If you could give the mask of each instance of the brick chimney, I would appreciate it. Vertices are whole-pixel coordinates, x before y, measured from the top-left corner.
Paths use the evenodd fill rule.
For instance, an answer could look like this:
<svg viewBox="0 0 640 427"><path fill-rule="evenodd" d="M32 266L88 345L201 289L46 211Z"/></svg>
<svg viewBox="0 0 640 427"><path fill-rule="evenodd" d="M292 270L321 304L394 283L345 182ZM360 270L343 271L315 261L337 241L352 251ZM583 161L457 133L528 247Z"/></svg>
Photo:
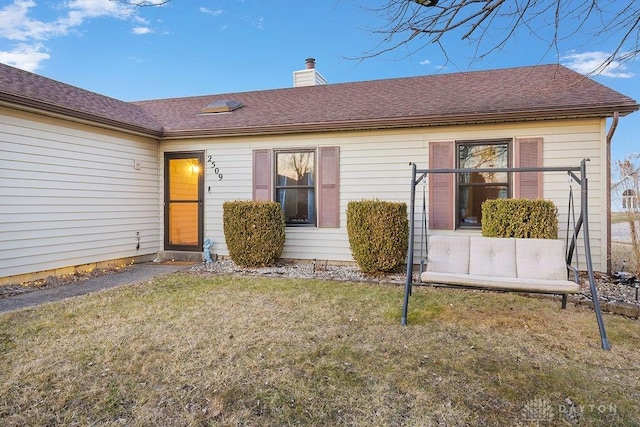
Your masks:
<svg viewBox="0 0 640 427"><path fill-rule="evenodd" d="M305 69L298 71L293 71L293 83L294 87L301 87L308 86L323 85L328 84L326 80L315 68L316 61L315 58L305 58Z"/></svg>

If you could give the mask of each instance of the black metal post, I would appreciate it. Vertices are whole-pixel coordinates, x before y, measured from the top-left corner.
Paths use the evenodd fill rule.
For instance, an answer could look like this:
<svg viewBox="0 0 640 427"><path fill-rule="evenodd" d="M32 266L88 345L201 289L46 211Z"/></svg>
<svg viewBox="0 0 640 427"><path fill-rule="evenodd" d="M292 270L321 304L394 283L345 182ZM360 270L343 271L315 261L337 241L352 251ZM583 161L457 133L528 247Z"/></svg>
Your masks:
<svg viewBox="0 0 640 427"><path fill-rule="evenodd" d="M588 222L588 181L586 177L586 159L582 159L581 164L581 217L587 218L583 223L583 232L585 251L585 255L590 286L593 302L601 339L601 345L604 350L610 350L611 348L607 336L599 303L598 293L596 287L591 255L589 231Z"/></svg>
<svg viewBox="0 0 640 427"><path fill-rule="evenodd" d="M403 326L407 325L407 318L409 298L411 294L412 288L411 290L413 275L413 259L414 237L414 226L415 204L415 189L416 183L415 183L417 167L415 163L412 163L412 168L411 191L409 219L409 236L407 256L407 264L405 289L402 318L401 323Z"/></svg>

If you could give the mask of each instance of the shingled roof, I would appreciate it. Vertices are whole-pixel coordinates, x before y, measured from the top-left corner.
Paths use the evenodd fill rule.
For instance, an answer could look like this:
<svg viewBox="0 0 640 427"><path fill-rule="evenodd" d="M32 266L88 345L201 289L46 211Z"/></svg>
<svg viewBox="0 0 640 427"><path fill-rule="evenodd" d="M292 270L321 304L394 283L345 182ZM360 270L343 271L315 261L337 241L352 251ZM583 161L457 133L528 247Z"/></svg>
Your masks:
<svg viewBox="0 0 640 427"><path fill-rule="evenodd" d="M139 106L82 89L32 73L15 68L4 64L0 64L0 104L7 104L23 108L67 117L132 131L159 135L163 127L157 122Z"/></svg>
<svg viewBox="0 0 640 427"><path fill-rule="evenodd" d="M538 66L337 84L145 101L127 103L76 88L29 73L23 75L7 66L0 67L0 100L39 106L121 123L127 127L136 126L164 138L310 132L475 123L590 117L610 117L615 112L625 115L638 109L638 104L632 99L560 65ZM206 113L202 110L209 105L225 105L231 102L242 107L223 113Z"/></svg>

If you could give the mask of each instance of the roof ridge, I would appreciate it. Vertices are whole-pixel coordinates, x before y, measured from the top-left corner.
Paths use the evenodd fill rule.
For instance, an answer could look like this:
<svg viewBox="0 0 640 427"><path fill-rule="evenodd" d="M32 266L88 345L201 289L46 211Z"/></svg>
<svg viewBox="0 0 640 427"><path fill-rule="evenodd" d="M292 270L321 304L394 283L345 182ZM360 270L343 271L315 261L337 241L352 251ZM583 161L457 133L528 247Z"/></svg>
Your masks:
<svg viewBox="0 0 640 427"><path fill-rule="evenodd" d="M213 93L201 95L190 95L129 101L137 105L155 102L166 102L174 100L202 99L214 97L218 98L231 97L235 95L240 95L284 91L321 90L327 90L320 88L335 87L349 85L363 85L381 82L406 81L413 79L419 79L454 76L494 73L498 72L529 69L533 70L537 68L559 67L570 71L570 69L560 64L553 64L551 63L526 66L509 67L485 70L477 70L453 72L437 74L428 74L412 76L400 77L383 78L349 82L337 82L311 86L274 88L250 90L235 92Z"/></svg>

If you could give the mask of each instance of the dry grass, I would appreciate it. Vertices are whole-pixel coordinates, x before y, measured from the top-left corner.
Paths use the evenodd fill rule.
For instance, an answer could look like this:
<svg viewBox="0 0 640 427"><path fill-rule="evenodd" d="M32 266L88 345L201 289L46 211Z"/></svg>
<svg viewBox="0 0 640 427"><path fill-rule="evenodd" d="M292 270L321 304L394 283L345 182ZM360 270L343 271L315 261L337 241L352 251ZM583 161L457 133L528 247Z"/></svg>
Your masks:
<svg viewBox="0 0 640 427"><path fill-rule="evenodd" d="M614 224L625 222L629 222L630 215L634 215L633 213L625 212L612 212L611 215L611 223ZM636 219L640 219L640 214L635 214Z"/></svg>
<svg viewBox="0 0 640 427"><path fill-rule="evenodd" d="M207 278L182 273L141 284L27 310L0 315L0 424L6 426L71 425L195 426L206 425L234 426L339 425L363 426L564 425L574 419L582 425L640 425L640 326L636 320L605 315L612 351L601 351L595 317L590 310L571 307L562 312L558 302L507 294L416 287L410 305L409 327L400 326L402 288L391 286L292 279L243 278L222 276Z"/></svg>
<svg viewBox="0 0 640 427"><path fill-rule="evenodd" d="M611 263L613 272L625 271L632 272L640 271L637 261L634 256L633 248L631 243L620 243L615 242L611 243L612 249Z"/></svg>

